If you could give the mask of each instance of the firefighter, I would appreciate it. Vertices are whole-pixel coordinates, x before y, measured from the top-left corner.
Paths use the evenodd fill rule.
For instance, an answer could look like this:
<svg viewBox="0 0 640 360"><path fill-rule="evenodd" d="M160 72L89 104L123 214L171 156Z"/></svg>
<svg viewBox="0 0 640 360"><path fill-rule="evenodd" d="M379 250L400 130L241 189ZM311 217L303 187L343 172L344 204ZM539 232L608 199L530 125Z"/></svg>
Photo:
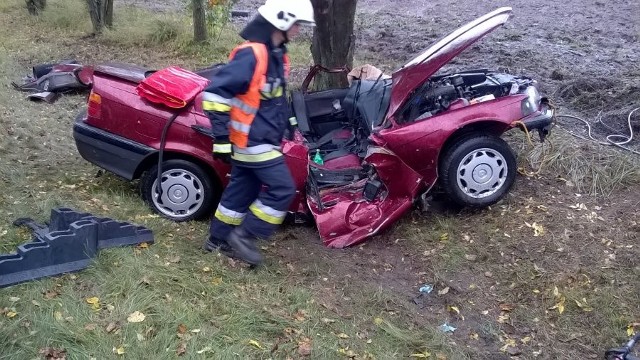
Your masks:
<svg viewBox="0 0 640 360"><path fill-rule="evenodd" d="M266 0L256 15L239 34L247 41L233 49L229 57L230 61L212 77L210 85L204 90L202 106L212 125L214 159L231 163L230 181L223 193L210 226L210 235L204 247L209 251L219 250L224 255L241 259L252 265L260 264L263 258L256 245L258 239L268 239L283 221L295 192L295 186L281 151L280 145L285 132L296 119L289 117L289 108L285 95L289 64L286 45L289 40L298 33L300 26L315 26L311 0Z"/></svg>

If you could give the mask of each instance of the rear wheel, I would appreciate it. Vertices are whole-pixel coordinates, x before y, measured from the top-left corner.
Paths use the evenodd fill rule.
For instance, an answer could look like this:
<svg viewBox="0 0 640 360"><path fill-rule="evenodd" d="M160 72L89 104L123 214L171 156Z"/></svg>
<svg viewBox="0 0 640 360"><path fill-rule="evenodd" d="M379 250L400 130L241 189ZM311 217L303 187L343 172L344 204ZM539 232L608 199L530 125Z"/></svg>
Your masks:
<svg viewBox="0 0 640 360"><path fill-rule="evenodd" d="M180 222L203 218L209 215L217 199L216 187L209 175L198 165L185 160L174 159L163 162L160 186L162 194L159 194L157 187L157 164L150 168L141 179L140 188L143 198L154 211L174 221Z"/></svg>
<svg viewBox="0 0 640 360"><path fill-rule="evenodd" d="M460 205L478 207L488 206L497 202L507 194L515 179L517 169L515 155L507 143L502 139L496 136L478 134L463 137L451 146L446 152L441 163L440 172L440 179L442 186L449 197Z"/></svg>

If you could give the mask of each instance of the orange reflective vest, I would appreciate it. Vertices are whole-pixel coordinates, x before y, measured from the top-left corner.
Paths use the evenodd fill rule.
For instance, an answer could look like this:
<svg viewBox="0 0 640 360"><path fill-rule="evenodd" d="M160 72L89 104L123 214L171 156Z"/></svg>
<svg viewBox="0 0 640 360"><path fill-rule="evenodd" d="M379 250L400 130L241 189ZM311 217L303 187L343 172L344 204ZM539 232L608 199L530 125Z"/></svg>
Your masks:
<svg viewBox="0 0 640 360"><path fill-rule="evenodd" d="M255 116L259 109L261 98L261 93L265 87L266 83L266 75L268 67L269 55L266 45L261 43L251 42L246 42L234 48L229 57L230 61L235 56L236 52L247 47L251 47L254 53L256 60L256 64L253 76L248 89L246 93L237 95L231 104L230 114L229 135L230 142L236 146L242 148L247 148L250 128ZM283 58L285 70L285 78L288 77L290 64L288 57L285 53Z"/></svg>

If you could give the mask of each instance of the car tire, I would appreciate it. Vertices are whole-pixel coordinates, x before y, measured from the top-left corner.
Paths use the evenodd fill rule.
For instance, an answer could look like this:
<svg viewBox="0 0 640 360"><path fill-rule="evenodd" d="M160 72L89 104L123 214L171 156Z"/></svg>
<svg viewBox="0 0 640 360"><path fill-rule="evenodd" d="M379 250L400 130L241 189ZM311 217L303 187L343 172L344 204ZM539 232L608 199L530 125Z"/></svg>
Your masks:
<svg viewBox="0 0 640 360"><path fill-rule="evenodd" d="M494 204L503 198L508 192L514 182L517 171L516 161L514 153L508 144L500 137L488 135L472 134L461 138L455 142L446 151L442 159L440 169L440 180L442 187L448 196L455 202L463 206L484 207Z"/></svg>
<svg viewBox="0 0 640 360"><path fill-rule="evenodd" d="M162 172L162 195L158 196L156 185L158 168L156 163L143 176L140 182L140 189L142 197L153 210L159 214L174 221L181 222L205 218L209 216L219 197L218 190L210 176L198 165L189 161L177 159L163 161Z"/></svg>

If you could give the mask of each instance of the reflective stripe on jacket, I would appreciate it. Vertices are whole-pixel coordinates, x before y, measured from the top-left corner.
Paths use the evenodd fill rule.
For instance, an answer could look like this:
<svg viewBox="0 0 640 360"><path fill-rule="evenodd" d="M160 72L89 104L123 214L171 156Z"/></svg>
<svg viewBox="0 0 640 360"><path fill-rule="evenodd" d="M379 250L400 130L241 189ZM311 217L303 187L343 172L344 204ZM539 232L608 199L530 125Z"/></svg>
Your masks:
<svg viewBox="0 0 640 360"><path fill-rule="evenodd" d="M230 56L231 61L216 74L203 94L203 109L212 123L212 132L216 140L231 142L234 146L234 159L249 162L270 160L281 155L277 149L289 124L288 119L290 115L289 108L285 98L286 76L289 72L289 61L284 48L273 48L259 42L246 42L233 50ZM239 149L251 148L265 144L273 146L269 151L257 153L242 153Z"/></svg>

